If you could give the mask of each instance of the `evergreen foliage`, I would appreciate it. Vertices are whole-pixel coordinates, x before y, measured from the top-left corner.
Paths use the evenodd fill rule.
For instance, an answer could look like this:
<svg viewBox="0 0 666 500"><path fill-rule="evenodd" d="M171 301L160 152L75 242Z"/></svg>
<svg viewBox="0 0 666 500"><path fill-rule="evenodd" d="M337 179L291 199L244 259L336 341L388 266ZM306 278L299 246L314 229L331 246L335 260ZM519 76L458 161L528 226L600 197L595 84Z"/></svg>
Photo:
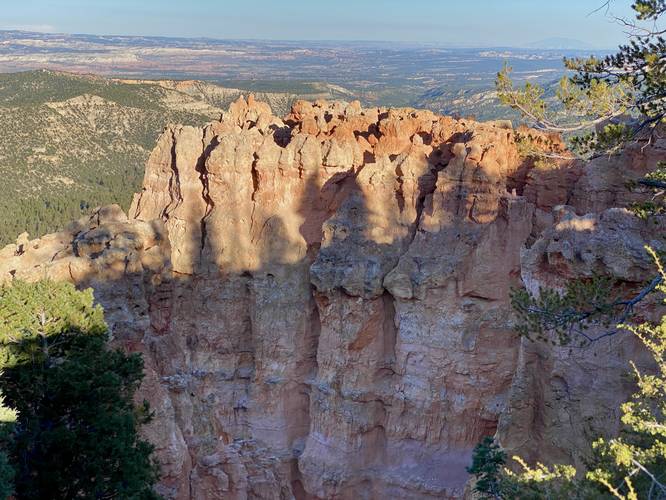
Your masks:
<svg viewBox="0 0 666 500"><path fill-rule="evenodd" d="M593 457L587 471L577 471L570 465L556 465L551 468L539 463L533 468L529 466L519 457L513 457L522 470L516 473L505 468L505 454L497 444L487 438L476 448L469 472L477 477L477 490L488 498L513 499L567 498L580 499L616 498L629 500L666 498L666 315L657 325L623 326L641 340L652 355L658 368L655 374L642 374L632 362L637 389L630 399L621 406L623 428L619 437L610 439L601 438L593 443ZM666 297L666 274L655 252L649 250L658 264L661 279L655 287Z"/></svg>
<svg viewBox="0 0 666 500"><path fill-rule="evenodd" d="M652 354L658 369L655 374L642 374L633 366L638 389L621 408L623 429L619 437L610 439L600 438L592 445L592 458L585 471L577 471L570 465L547 466L541 463L532 468L519 457L513 457L521 472L514 472L504 467L504 454L497 444L486 440L477 447L471 472L480 480L487 479L490 470L494 488L491 498L512 499L570 498L577 499L619 498L628 500L666 498L666 316L656 325L629 326L624 324L631 316L635 305L656 289L666 295L666 275L655 252L649 250L660 268L658 275L632 298L622 298L626 293L611 279L601 276L572 281L562 290L541 289L536 297L523 290L513 291L512 304L518 316L518 332L531 339L567 346L573 342L581 346L625 329L637 336ZM666 11L666 0L637 0L632 6L636 14L636 22L625 22L631 31L630 42L608 57L565 60L565 65L573 74L562 79L557 96L566 111L559 115L547 108L542 88L529 83L519 89L514 87L508 66L498 74L497 87L501 101L521 113L540 129L564 133L582 133L572 138L572 145L579 154L615 153L632 141L650 142L666 116L666 43L656 23ZM664 194L666 175L664 164L632 186L653 189L652 200L631 208L644 219L665 211ZM588 332L600 330L601 334L593 336Z"/></svg>
<svg viewBox="0 0 666 500"><path fill-rule="evenodd" d="M563 290L540 288L538 294L533 295L524 289L514 289L511 293L511 303L517 317L516 331L529 339L565 346L572 344L582 347L618 332L617 325L627 321L632 315L635 306L651 293L656 290L663 280L661 275L656 276L639 292L628 298L624 297L622 288L617 281L607 276L597 275L588 278L576 279L567 283Z"/></svg>
<svg viewBox="0 0 666 500"><path fill-rule="evenodd" d="M101 307L94 305L92 291L79 292L72 285L45 280L34 284L19 282L0 288L0 345L3 361L0 385L5 404L16 411L18 416L4 447L13 471L7 469L0 455L0 478L6 471L14 477L15 496L19 499L99 499L103 498L152 499L158 498L151 488L158 478L158 468L152 457L153 446L138 437L138 428L151 419L147 403L135 407L133 397L143 377L143 364L141 356L107 348L107 330Z"/></svg>
<svg viewBox="0 0 666 500"><path fill-rule="evenodd" d="M658 24L666 10L666 0L637 0L631 5L636 14L634 22L615 18L629 30L629 42L619 47L617 52L602 58L596 57L565 59L563 64L570 73L560 81L557 97L563 108L562 113L550 109L544 99L544 89L528 82L521 88L516 88L511 78L511 68L507 66L497 74L496 86L500 102L520 112L535 128L569 134L572 149L580 155L611 154L619 152L628 142L637 141L647 144L654 138L666 119L666 29L659 29ZM644 218L666 213L666 182L662 165L658 173L641 180L629 187L645 189L651 194L651 200L629 207L638 215Z"/></svg>
<svg viewBox="0 0 666 500"><path fill-rule="evenodd" d="M472 459L472 464L467 468L467 472L475 476L474 491L479 494L480 498L484 500L489 499L500 498L502 492L505 487L502 483L503 466L506 464L506 454L496 442L490 437L486 437L474 448Z"/></svg>
<svg viewBox="0 0 666 500"><path fill-rule="evenodd" d="M610 298L614 292L612 280L604 276L595 276L587 280L576 280L569 282L563 292L550 289L540 289L538 296L534 297L524 289L513 290L511 295L512 305L517 316L517 331L528 338L562 345L566 345L572 342L574 333L579 333L582 337L591 327L601 323L607 328L611 326L614 309L614 301ZM585 338L575 340L583 342Z"/></svg>
<svg viewBox="0 0 666 500"><path fill-rule="evenodd" d="M557 95L566 112L559 116L551 112L543 98L544 89L529 82L522 88L515 88L510 76L511 68L506 66L498 75L496 84L500 100L505 104L522 113L535 127L556 132L575 132L587 130L596 125L603 125L600 136L593 131L580 145L589 144L590 136L597 148L611 149L624 143L625 139L636 136L639 132L652 131L663 121L666 114L666 43L663 37L664 31L658 30L655 24L666 10L666 0L637 0L632 6L636 15L636 21L630 22L618 19L630 29L629 43L619 47L617 52L602 58L595 57L564 59L564 65L572 74L561 79ZM635 120L613 120L622 115L635 118Z"/></svg>
<svg viewBox="0 0 666 500"><path fill-rule="evenodd" d="M78 75L48 71L31 71L0 75L0 122L12 125L3 128L3 139L0 143L0 176L3 180L3 195L0 200L0 247L15 241L17 236L26 230L33 238L61 229L72 220L89 214L95 207L115 203L128 210L133 193L140 190L145 164L159 135L167 124L204 125L219 115L210 111L187 111L187 106L178 106L177 91L168 92L157 85L125 83L87 75Z"/></svg>

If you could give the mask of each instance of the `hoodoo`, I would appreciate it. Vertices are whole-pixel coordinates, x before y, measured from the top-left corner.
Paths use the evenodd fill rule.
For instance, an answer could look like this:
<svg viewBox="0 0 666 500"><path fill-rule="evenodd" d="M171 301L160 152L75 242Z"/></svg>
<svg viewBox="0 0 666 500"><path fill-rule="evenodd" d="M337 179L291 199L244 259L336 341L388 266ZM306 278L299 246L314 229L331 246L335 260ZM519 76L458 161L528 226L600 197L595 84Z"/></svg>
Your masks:
<svg viewBox="0 0 666 500"><path fill-rule="evenodd" d="M612 275L628 287L639 286L655 272L643 245L664 251L665 217L646 222L626 211L626 179L639 178L666 157L666 140L629 146L621 157L587 162L560 160L539 166L520 155L516 134L531 134L547 151L562 152L560 138L498 122L481 123L410 109L364 109L357 103L298 101L285 119L274 117L268 105L251 98L235 102L220 120L202 128L171 126L164 131L146 166L144 182L127 215L117 205L101 208L63 231L0 249L0 280L54 278L94 289L96 300L104 306L115 344L143 353L147 373L139 397L149 399L156 416L144 433L156 445L163 476L158 492L172 499L256 498L460 498L464 492L472 449L481 437L498 432L504 446L532 460L578 462L590 436L615 432L619 425L619 405L633 390L625 375L630 358L640 364L648 359L636 338L622 334L600 340L585 350L532 343L515 334L509 291L522 283L532 290L599 273ZM655 309L646 303L636 312L651 319Z"/></svg>

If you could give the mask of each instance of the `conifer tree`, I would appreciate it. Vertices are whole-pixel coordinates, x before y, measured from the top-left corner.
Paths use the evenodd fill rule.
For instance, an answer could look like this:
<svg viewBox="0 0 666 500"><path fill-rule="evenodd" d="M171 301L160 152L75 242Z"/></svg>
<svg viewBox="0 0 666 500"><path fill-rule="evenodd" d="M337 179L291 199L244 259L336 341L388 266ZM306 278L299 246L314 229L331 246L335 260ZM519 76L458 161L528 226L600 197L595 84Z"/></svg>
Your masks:
<svg viewBox="0 0 666 500"><path fill-rule="evenodd" d="M94 305L92 291L79 292L72 285L45 280L34 284L19 282L0 288L0 342L3 358L0 386L6 405L16 411L18 416L6 451L14 471L15 496L19 499L101 499L105 498L146 499L158 498L152 488L158 477L157 466L151 455L154 448L138 436L139 427L150 419L149 405L134 406L133 397L143 377L143 364L141 356L107 348L107 330L101 307Z"/></svg>
<svg viewBox="0 0 666 500"><path fill-rule="evenodd" d="M500 101L519 112L533 127L546 131L568 134L572 150L581 156L619 153L629 142L639 142L647 146L659 134L663 135L663 125L666 118L666 30L658 25L666 11L666 0L636 0L632 5L635 15L635 20L613 18L624 25L629 35L627 43L619 47L617 52L608 56L565 59L564 64L569 73L560 80L556 93L559 108L555 108L544 98L546 90L529 82L518 88L511 79L511 68L507 66L497 74L496 86ZM635 188L643 189L651 195L650 199L631 208L640 216L646 218L651 215L666 213L666 165L660 164L656 171L637 181ZM549 156L528 143L523 149L530 150L532 156L544 158ZM612 6L612 0L608 0L603 6Z"/></svg>
<svg viewBox="0 0 666 500"><path fill-rule="evenodd" d="M583 500L614 498L623 500L656 499L666 499L666 314L657 325L643 324L635 327L625 326L628 330L639 338L653 357L657 368L655 373L642 373L632 364L637 387L630 399L621 406L623 430L618 437L609 439L600 438L593 443L592 457L587 471L578 471L570 465L556 465L551 467L541 464L530 466L519 457L513 457L521 472L513 472L505 467L507 463L506 454L491 438L480 443L475 450L472 466L468 469L477 479L477 490L484 498L513 499L565 498ZM662 280L656 289L666 298L666 273L655 253L650 250L657 263Z"/></svg>
<svg viewBox="0 0 666 500"><path fill-rule="evenodd" d="M564 292L544 289L535 298L525 291L514 292L512 302L518 318L518 332L532 340L566 345L576 341L581 347L626 329L638 336L653 356L658 370L652 374L642 374L633 366L638 389L621 408L623 429L619 437L608 439L599 438L593 445L593 456L586 471L577 471L570 465L528 465L519 457L512 457L522 470L517 473L503 468L507 460L498 444L487 440L479 444L474 455L475 462L470 470L480 481L492 477L493 491L485 488L486 482L481 482L482 493L492 498L511 499L568 498L577 499L619 498L628 500L666 498L666 316L656 325L615 325L630 321L634 305L656 290L666 295L666 274L655 253L649 249L659 266L659 273L644 289L631 298L623 298L611 279L602 276L571 282ZM630 31L629 42L607 57L565 60L565 65L572 73L561 80L557 95L565 112L553 112L544 98L545 90L529 83L517 89L510 77L510 68L506 67L497 75L497 90L501 101L522 113L534 127L544 130L570 134L571 144L578 155L615 154L632 141L648 145L662 129L666 116L666 31L657 25L666 10L666 0L637 0L631 5L636 15L635 21L620 20ZM660 164L657 169L636 184L653 190L651 201L632 208L637 215L646 218L666 212L666 165ZM588 332L601 326L609 329L594 337Z"/></svg>

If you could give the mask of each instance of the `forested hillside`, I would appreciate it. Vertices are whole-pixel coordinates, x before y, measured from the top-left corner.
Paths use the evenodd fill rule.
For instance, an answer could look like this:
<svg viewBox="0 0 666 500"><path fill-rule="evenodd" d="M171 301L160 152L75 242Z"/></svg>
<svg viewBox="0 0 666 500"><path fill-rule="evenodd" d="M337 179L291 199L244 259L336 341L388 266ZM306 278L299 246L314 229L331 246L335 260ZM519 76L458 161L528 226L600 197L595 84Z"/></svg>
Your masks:
<svg viewBox="0 0 666 500"><path fill-rule="evenodd" d="M168 123L200 125L218 118L224 109L241 95L253 91L259 101L267 102L277 116L285 116L295 99L355 99L355 94L337 85L291 81L268 85L259 81L232 81L222 84L193 80L124 80L44 70L0 74L0 122L3 132L0 144L0 173L3 183L0 199L0 247L15 240L20 233L27 231L32 238L57 230L71 220L87 213L96 206L117 203L126 208L142 180L144 164L160 133ZM497 106L490 91L481 94L463 109L455 106L466 100L454 93L455 85L452 91L424 96L419 106L455 113L464 110L466 115L495 118Z"/></svg>
<svg viewBox="0 0 666 500"><path fill-rule="evenodd" d="M15 240L18 235L26 230L32 238L59 229L69 221L87 213L96 206L115 203L127 208L133 193L140 188L145 163L160 133L168 123L200 125L218 118L228 104L239 97L244 91L205 82L183 81L114 80L93 76L50 71L30 71L20 73L0 74L0 123L3 131L0 143L0 175L2 179L2 195L0 199L0 247ZM257 97L270 103L277 113L285 114L294 99L301 97L332 97L324 91L316 95L258 92Z"/></svg>
<svg viewBox="0 0 666 500"><path fill-rule="evenodd" d="M0 201L0 245L13 241L20 232L28 231L33 237L57 229L68 221L88 212L90 207L101 204L116 203L127 206L134 191L139 187L143 174L143 166L158 135L168 122L201 124L220 115L220 110L180 92L151 84L129 85L100 78L44 71L0 75L0 120L3 130L0 146L0 174L3 186Z"/></svg>

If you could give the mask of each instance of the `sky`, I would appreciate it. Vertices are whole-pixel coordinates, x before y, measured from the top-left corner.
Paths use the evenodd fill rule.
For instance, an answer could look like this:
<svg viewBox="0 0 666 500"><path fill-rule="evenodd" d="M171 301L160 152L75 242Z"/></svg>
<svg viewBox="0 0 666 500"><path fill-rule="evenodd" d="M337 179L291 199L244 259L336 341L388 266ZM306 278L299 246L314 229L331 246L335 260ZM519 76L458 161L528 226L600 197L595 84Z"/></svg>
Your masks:
<svg viewBox="0 0 666 500"><path fill-rule="evenodd" d="M522 46L547 38L560 37L580 40L595 48L615 48L625 37L621 27L606 16L605 10L593 13L606 0L19 0L4 0L0 14L0 29L70 33L220 38L224 39L359 40L405 41L436 43L453 46ZM610 10L617 16L631 17L630 0L612 0Z"/></svg>

